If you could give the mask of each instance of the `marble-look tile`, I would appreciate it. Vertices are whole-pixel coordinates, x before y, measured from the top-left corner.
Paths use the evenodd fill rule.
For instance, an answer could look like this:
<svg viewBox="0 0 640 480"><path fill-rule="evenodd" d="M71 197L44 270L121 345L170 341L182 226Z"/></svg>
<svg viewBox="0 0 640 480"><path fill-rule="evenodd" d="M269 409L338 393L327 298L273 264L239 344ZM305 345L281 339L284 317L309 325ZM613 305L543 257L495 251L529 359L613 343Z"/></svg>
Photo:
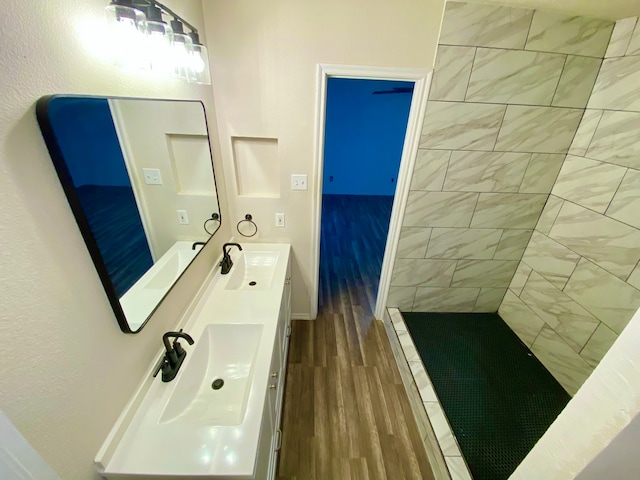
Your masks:
<svg viewBox="0 0 640 480"><path fill-rule="evenodd" d="M521 300L515 295L512 291L508 290L498 310L499 315L522 341L526 345L530 348L543 326L545 322L539 317Z"/></svg>
<svg viewBox="0 0 640 480"><path fill-rule="evenodd" d="M633 168L640 169L640 142L638 142L638 133L640 129L640 112L604 111L585 156L590 158Z"/></svg>
<svg viewBox="0 0 640 480"><path fill-rule="evenodd" d="M465 258L474 259L492 259L502 233L502 229L474 229L452 228L434 228L431 237L425 258L454 259L461 259Z"/></svg>
<svg viewBox="0 0 640 480"><path fill-rule="evenodd" d="M401 313L397 308L388 308L387 311L389 314L390 319L395 331L398 332L407 332L407 328Z"/></svg>
<svg viewBox="0 0 640 480"><path fill-rule="evenodd" d="M505 288L509 285L518 265L518 261L492 260L460 260L457 264L451 285L453 287L482 287Z"/></svg>
<svg viewBox="0 0 640 480"><path fill-rule="evenodd" d="M459 449L456 442L455 438L449 425L443 410L438 402L425 402L426 411L442 451L443 455L460 455Z"/></svg>
<svg viewBox="0 0 640 480"><path fill-rule="evenodd" d="M542 193L547 194L551 191L565 158L565 154L545 154L536 153L532 154L523 179L518 191L521 193Z"/></svg>
<svg viewBox="0 0 640 480"><path fill-rule="evenodd" d="M398 340L402 348L403 353L407 362L408 363L417 361L421 361L410 334L408 331L398 331L397 334Z"/></svg>
<svg viewBox="0 0 640 480"><path fill-rule="evenodd" d="M459 192L433 192L409 191L403 226L448 227L469 227L479 193Z"/></svg>
<svg viewBox="0 0 640 480"><path fill-rule="evenodd" d="M395 263L394 270L392 275L391 286L433 286L438 287L449 286L456 264L456 260L436 260L414 259L398 259Z"/></svg>
<svg viewBox="0 0 640 480"><path fill-rule="evenodd" d="M582 349L597 327L600 322L582 306L542 277L533 270L520 296L521 300L539 317L545 321L569 345L578 353Z"/></svg>
<svg viewBox="0 0 640 480"><path fill-rule="evenodd" d="M612 35L607 49L605 54L605 58L618 57L624 56L628 47L637 21L637 17L631 17L616 21Z"/></svg>
<svg viewBox="0 0 640 480"><path fill-rule="evenodd" d="M627 280L627 283L633 286L639 290L640 290L640 261L636 266L632 273L630 275Z"/></svg>
<svg viewBox="0 0 640 480"><path fill-rule="evenodd" d="M572 397L578 390L589 376L593 369L583 359L548 326L544 325L531 348L532 351L541 362L558 381Z"/></svg>
<svg viewBox="0 0 640 480"><path fill-rule="evenodd" d="M439 45L437 52L433 78L431 84L429 95L429 100L464 101L465 95L476 51L475 47L465 47L459 46Z"/></svg>
<svg viewBox="0 0 640 480"><path fill-rule="evenodd" d="M565 201L548 236L624 280L630 274L640 257L640 231L632 227L569 202Z"/></svg>
<svg viewBox="0 0 640 480"><path fill-rule="evenodd" d="M543 153L566 153L571 143L582 116L583 110L551 107L509 105L507 109L495 148L496 151L509 151Z"/></svg>
<svg viewBox="0 0 640 480"><path fill-rule="evenodd" d="M459 150L452 152L445 178L443 190L450 191L497 192L517 192L526 170L530 157L530 153L489 152L469 151Z"/></svg>
<svg viewBox="0 0 640 480"><path fill-rule="evenodd" d="M469 470L462 456L446 456L445 459L451 478L451 480L472 480Z"/></svg>
<svg viewBox="0 0 640 480"><path fill-rule="evenodd" d="M527 281L532 270L533 269L521 260L509 286L509 290L519 296Z"/></svg>
<svg viewBox="0 0 640 480"><path fill-rule="evenodd" d="M437 402L438 400L432 384L423 366L422 362L411 362L409 365L412 373L422 401L425 402Z"/></svg>
<svg viewBox="0 0 640 480"><path fill-rule="evenodd" d="M416 287L401 287L391 286L389 290L386 307L394 307L404 311L412 311L413 303L416 291Z"/></svg>
<svg viewBox="0 0 640 480"><path fill-rule="evenodd" d="M640 56L631 56L627 57L613 58L604 60L588 104L589 108L631 111L640 111Z"/></svg>
<svg viewBox="0 0 640 480"><path fill-rule="evenodd" d="M410 186L410 190L441 191L448 165L451 151L445 150L429 150L419 149L417 155Z"/></svg>
<svg viewBox="0 0 640 480"><path fill-rule="evenodd" d="M638 20L630 41L629 45L626 52L626 55L640 55L640 20Z"/></svg>
<svg viewBox="0 0 640 480"><path fill-rule="evenodd" d="M569 149L570 154L581 156L585 156L603 113L603 110L593 110L587 109L584 113L572 143Z"/></svg>
<svg viewBox="0 0 640 480"><path fill-rule="evenodd" d="M568 154L553 189L552 194L603 214L607 209L627 170L623 167Z"/></svg>
<svg viewBox="0 0 640 480"><path fill-rule="evenodd" d="M497 312L507 290L506 288L481 288L481 290L477 300L473 312L487 312L492 313Z"/></svg>
<svg viewBox="0 0 640 480"><path fill-rule="evenodd" d="M420 140L420 148L481 150L488 151L493 149L505 111L506 105L429 101L427 107Z"/></svg>
<svg viewBox="0 0 640 480"><path fill-rule="evenodd" d="M602 58L607 48L614 25L611 21L579 16L574 16L536 9L526 43L525 50L532 50L572 54Z"/></svg>
<svg viewBox="0 0 640 480"><path fill-rule="evenodd" d="M522 260L539 274L559 289L563 288L573 272L581 257L564 246L559 243L536 231L533 235L524 253Z"/></svg>
<svg viewBox="0 0 640 480"><path fill-rule="evenodd" d="M569 55L567 58L561 77L554 95L552 105L557 106L580 108L584 108L588 102L602 62L600 58L595 58Z"/></svg>
<svg viewBox="0 0 640 480"><path fill-rule="evenodd" d="M531 230L509 229L505 229L499 243L493 258L497 260L520 260L526 248L533 231Z"/></svg>
<svg viewBox="0 0 640 480"><path fill-rule="evenodd" d="M640 171L629 169L624 177L607 210L606 215L640 229Z"/></svg>
<svg viewBox="0 0 640 480"><path fill-rule="evenodd" d="M481 193L476 206L471 223L471 228L501 228L532 229L536 224L547 199L547 195L539 194Z"/></svg>
<svg viewBox="0 0 640 480"><path fill-rule="evenodd" d="M416 297L414 304L414 311L419 312L472 312L477 298L480 292L480 288L417 288Z"/></svg>
<svg viewBox="0 0 640 480"><path fill-rule="evenodd" d="M541 214L535 229L542 233L548 235L557 217L564 202L564 200L552 195L550 195Z"/></svg>
<svg viewBox="0 0 640 480"><path fill-rule="evenodd" d="M439 40L439 44L477 46L521 49L525 46L527 32L531 23L533 11L531 10L463 2L448 1L446 4L443 22Z"/></svg>
<svg viewBox="0 0 640 480"><path fill-rule="evenodd" d="M470 102L481 102L538 105L550 105L565 62L565 55L517 50L478 48L474 62L465 99Z"/></svg>
<svg viewBox="0 0 640 480"><path fill-rule="evenodd" d="M582 259L564 289L565 293L588 310L615 332L620 334L640 305L640 291L587 260Z"/></svg>
<svg viewBox="0 0 640 480"><path fill-rule="evenodd" d="M418 227L402 227L401 229L396 258L424 258L431 233L432 228Z"/></svg>
<svg viewBox="0 0 640 480"><path fill-rule="evenodd" d="M618 336L617 334L601 323L580 353L581 357L592 367L596 367L614 343Z"/></svg>

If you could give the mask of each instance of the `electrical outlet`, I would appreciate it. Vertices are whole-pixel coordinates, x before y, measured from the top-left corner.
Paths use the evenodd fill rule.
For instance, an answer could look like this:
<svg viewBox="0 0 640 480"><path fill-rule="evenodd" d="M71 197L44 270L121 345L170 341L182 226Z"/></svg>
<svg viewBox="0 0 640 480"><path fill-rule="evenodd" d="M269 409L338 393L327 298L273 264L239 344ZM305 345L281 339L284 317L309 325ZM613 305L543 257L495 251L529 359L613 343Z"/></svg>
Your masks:
<svg viewBox="0 0 640 480"><path fill-rule="evenodd" d="M179 224L184 225L190 224L189 223L188 215L186 210L177 210L178 220Z"/></svg>
<svg viewBox="0 0 640 480"><path fill-rule="evenodd" d="M291 186L292 190L307 190L307 175L299 174L295 174L291 176Z"/></svg>
<svg viewBox="0 0 640 480"><path fill-rule="evenodd" d="M145 183L151 185L161 185L162 181L161 174L159 169L143 168L143 172Z"/></svg>
<svg viewBox="0 0 640 480"><path fill-rule="evenodd" d="M285 227L285 214L283 213L276 213L275 216L275 223L276 227Z"/></svg>

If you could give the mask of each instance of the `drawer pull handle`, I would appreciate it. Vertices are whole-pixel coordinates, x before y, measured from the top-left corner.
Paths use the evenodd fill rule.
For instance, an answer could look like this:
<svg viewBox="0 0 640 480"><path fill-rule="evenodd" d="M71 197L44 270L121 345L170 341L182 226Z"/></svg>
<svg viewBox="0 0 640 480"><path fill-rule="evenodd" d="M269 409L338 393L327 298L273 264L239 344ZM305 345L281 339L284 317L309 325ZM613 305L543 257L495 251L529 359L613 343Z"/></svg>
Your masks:
<svg viewBox="0 0 640 480"><path fill-rule="evenodd" d="M290 337L291 333L291 325L288 325L287 328L286 333L286 337Z"/></svg>
<svg viewBox="0 0 640 480"><path fill-rule="evenodd" d="M273 385L272 383L269 387L270 389L275 390L277 386L277 385L275 382Z"/></svg>
<svg viewBox="0 0 640 480"><path fill-rule="evenodd" d="M278 378L278 373L276 372L277 373L272 373L271 376L273 378Z"/></svg>
<svg viewBox="0 0 640 480"><path fill-rule="evenodd" d="M283 433L281 429L279 427L277 430L278 437L278 441L276 443L277 447L276 445L275 451L277 452L281 450L282 444L282 439Z"/></svg>

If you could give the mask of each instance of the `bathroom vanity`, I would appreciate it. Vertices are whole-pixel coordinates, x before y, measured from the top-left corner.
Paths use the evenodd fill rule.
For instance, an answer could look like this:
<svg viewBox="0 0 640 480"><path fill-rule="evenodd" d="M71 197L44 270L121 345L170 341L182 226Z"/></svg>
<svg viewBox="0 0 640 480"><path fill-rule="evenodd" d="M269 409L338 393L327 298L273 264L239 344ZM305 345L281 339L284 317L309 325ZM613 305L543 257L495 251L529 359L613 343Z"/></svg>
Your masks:
<svg viewBox="0 0 640 480"><path fill-rule="evenodd" d="M187 355L175 379L166 383L153 374L161 357L159 353L94 460L101 475L107 479L176 479L199 478L247 480L252 479L271 479L275 477L278 453L282 442L281 419L286 363L290 332L290 244L242 244L243 251L232 251L233 267L225 276L216 267L178 325L195 340L194 345L183 345Z"/></svg>

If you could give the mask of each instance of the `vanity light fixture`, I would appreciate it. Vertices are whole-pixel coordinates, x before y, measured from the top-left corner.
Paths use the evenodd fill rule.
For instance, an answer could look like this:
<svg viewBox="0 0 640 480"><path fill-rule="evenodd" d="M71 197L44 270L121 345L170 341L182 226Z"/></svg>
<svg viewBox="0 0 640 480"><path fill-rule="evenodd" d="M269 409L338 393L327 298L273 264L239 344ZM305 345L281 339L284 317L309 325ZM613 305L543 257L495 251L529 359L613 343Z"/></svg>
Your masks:
<svg viewBox="0 0 640 480"><path fill-rule="evenodd" d="M211 84L208 57L206 47L201 44L197 29L166 6L154 0L112 0L106 8L107 17L110 24L113 38L112 45L116 51L115 63L121 66L143 68L165 75L171 75L194 83ZM163 18L163 14L173 18L168 24ZM184 32L186 27L190 33Z"/></svg>

